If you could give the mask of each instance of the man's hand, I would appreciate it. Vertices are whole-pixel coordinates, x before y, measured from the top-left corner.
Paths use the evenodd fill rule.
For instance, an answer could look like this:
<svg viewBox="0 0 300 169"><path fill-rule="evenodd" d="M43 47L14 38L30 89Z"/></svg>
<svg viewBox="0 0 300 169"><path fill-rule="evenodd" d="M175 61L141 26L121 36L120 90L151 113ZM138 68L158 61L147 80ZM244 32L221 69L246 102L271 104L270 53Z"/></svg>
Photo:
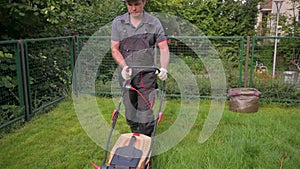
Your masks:
<svg viewBox="0 0 300 169"><path fill-rule="evenodd" d="M124 80L129 80L131 77L132 73L132 69L127 66L126 66L124 67L123 68L121 74Z"/></svg>
<svg viewBox="0 0 300 169"><path fill-rule="evenodd" d="M158 77L163 81L165 81L167 79L167 75L168 71L164 68L160 68L160 74L159 72Z"/></svg>

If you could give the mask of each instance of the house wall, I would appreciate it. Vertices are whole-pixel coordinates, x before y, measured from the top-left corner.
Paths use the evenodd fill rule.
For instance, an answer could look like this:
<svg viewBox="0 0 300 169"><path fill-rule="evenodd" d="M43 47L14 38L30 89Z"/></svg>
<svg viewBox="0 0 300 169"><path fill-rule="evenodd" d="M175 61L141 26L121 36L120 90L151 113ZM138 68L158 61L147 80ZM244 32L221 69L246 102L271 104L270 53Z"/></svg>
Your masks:
<svg viewBox="0 0 300 169"><path fill-rule="evenodd" d="M270 0L265 0L265 1L259 4L258 6L259 12L257 18L257 26L256 24L257 31L257 35L260 36L265 34L263 34L262 22L264 17L266 17L266 14L273 17L270 17L267 23L267 28L271 30L270 31L267 35L266 33L265 36L273 36L275 35L276 21L276 17L277 9L274 1ZM300 3L293 3L289 0L283 0L283 1L282 5L280 9L280 13L281 17L283 15L287 17L287 22L285 23L286 25L292 23L292 19L295 15L296 18L296 21L299 21L300 17L299 15L299 11L296 6L300 6ZM283 32L280 33L283 34ZM283 25L278 25L281 26Z"/></svg>

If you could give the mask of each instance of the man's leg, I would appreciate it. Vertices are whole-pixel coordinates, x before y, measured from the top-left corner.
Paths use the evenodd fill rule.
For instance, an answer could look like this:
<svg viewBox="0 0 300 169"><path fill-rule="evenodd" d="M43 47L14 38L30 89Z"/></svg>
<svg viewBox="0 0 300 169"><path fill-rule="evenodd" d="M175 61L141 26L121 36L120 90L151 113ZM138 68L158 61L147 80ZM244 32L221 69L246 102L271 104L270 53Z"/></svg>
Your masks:
<svg viewBox="0 0 300 169"><path fill-rule="evenodd" d="M144 134L148 136L151 136L152 133L154 128L154 114L152 109L153 103L154 105L155 93L154 94L155 90L154 88L146 88L148 89L143 88L139 89L139 90L143 96L138 96L137 119L138 117L139 123L139 129L140 133Z"/></svg>
<svg viewBox="0 0 300 169"><path fill-rule="evenodd" d="M135 133L139 133L138 126L138 119L136 115L137 111L137 104L138 106L137 99L137 94L136 92L131 90L125 89L123 97L124 98L123 103L124 101L125 111L125 115L127 123L130 127L132 132Z"/></svg>

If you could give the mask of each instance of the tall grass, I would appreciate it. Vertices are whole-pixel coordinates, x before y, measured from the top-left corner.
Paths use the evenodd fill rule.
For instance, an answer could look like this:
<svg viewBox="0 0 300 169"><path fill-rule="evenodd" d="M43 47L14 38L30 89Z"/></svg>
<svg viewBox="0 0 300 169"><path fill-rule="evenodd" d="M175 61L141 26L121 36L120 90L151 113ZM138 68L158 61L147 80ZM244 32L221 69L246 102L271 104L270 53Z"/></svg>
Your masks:
<svg viewBox="0 0 300 169"><path fill-rule="evenodd" d="M168 151L153 157L151 162L154 169L171 169L194 168L212 169L261 168L279 168L282 156L287 155L283 162L284 168L300 168L300 105L295 105L291 106L275 104L260 104L259 112L251 114L244 114L228 111L228 104L226 108L221 121L213 135L205 142L201 144L198 142L199 134L203 126L210 105L210 101L202 101L200 111L196 120L196 124L186 124L182 123L174 124L179 107L179 100L168 100L164 112L164 118L158 129L158 134L166 130L172 125L178 125L184 127L184 125L193 125L189 134L177 145ZM94 161L101 164L105 150L101 148L88 137L81 127L73 107L73 102L69 99L59 104L57 108L45 115L41 115L25 125L25 127L7 135L0 140L0 168L6 169L15 168L91 168L89 162ZM108 121L115 106L110 98L97 98L98 103ZM128 133L129 129L125 122L124 117L120 116L117 126L117 130ZM159 151L159 145L155 144L154 151Z"/></svg>

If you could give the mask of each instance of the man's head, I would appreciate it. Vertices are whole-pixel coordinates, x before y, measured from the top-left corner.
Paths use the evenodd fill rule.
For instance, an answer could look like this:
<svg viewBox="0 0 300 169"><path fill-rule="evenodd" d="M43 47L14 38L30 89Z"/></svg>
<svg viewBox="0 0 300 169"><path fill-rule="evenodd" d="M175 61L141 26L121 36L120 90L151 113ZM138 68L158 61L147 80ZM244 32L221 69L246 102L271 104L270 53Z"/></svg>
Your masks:
<svg viewBox="0 0 300 169"><path fill-rule="evenodd" d="M128 11L132 17L138 17L142 16L143 10L144 10L144 6L146 2L146 0L124 0L122 1L126 2L127 7Z"/></svg>

